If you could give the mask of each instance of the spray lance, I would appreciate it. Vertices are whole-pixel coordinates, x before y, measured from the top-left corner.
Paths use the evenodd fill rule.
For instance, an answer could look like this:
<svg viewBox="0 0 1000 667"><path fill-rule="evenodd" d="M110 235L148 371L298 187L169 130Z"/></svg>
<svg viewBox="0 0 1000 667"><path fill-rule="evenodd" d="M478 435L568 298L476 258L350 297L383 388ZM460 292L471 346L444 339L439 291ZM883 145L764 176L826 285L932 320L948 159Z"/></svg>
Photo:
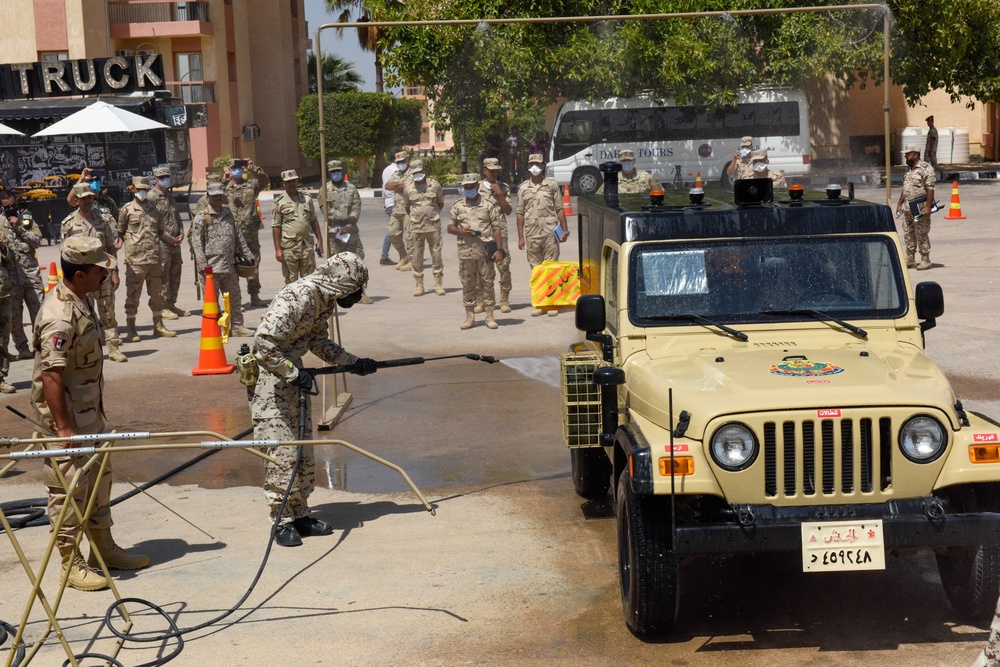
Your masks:
<svg viewBox="0 0 1000 667"><path fill-rule="evenodd" d="M469 353L426 358L422 357L412 357L380 361L370 360L362 360L351 364L339 365L317 368L305 368L301 370L313 376L343 373L357 373L364 370L371 372L370 368L364 368L374 362L374 369L393 368L407 366L420 365L430 361L461 358L493 364L500 362L497 357Z"/></svg>

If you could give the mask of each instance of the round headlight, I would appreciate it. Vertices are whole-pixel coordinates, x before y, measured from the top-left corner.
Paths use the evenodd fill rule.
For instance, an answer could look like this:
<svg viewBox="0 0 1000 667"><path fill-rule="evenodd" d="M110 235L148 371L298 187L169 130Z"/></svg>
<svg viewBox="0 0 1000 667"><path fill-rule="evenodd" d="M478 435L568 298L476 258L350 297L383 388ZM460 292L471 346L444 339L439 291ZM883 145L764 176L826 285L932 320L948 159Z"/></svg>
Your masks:
<svg viewBox="0 0 1000 667"><path fill-rule="evenodd" d="M752 464L758 453L757 441L750 429L741 424L732 423L725 425L716 431L712 438L710 450L713 458L718 465L724 469L731 471L741 470Z"/></svg>
<svg viewBox="0 0 1000 667"><path fill-rule="evenodd" d="M908 420L901 429L899 435L899 443L901 450L906 458L917 463L927 463L936 460L943 452L947 443L947 439L944 429L938 421L928 416L917 416Z"/></svg>

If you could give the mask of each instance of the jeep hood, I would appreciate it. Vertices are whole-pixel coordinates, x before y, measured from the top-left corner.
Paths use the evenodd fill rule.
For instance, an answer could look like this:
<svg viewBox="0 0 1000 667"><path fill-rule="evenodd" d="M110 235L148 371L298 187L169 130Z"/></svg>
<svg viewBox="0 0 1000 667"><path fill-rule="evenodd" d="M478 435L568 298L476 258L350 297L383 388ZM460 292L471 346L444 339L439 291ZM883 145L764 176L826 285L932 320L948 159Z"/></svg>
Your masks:
<svg viewBox="0 0 1000 667"><path fill-rule="evenodd" d="M952 407L955 400L949 383L940 369L921 352L895 348L891 352L851 349L811 349L795 348L793 353L782 350L737 349L697 351L686 354L652 358L645 352L632 355L625 365L630 408L665 428L670 428L668 390L673 389L674 424L681 410L687 410L692 416L687 436L700 440L709 421L721 415L785 410L889 406L921 406L938 408L948 415L953 428L958 428Z"/></svg>

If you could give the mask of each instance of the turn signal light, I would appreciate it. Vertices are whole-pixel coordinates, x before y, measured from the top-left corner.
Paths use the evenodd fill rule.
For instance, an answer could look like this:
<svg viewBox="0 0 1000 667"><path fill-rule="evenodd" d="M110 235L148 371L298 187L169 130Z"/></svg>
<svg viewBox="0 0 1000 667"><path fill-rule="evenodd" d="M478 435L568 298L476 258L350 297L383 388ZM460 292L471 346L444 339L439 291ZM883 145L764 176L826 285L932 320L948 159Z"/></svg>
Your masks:
<svg viewBox="0 0 1000 667"><path fill-rule="evenodd" d="M687 456L673 458L673 474L676 476L684 476L694 474L694 464L693 457ZM662 476L671 476L671 458L661 458L659 461L659 471Z"/></svg>
<svg viewBox="0 0 1000 667"><path fill-rule="evenodd" d="M973 445L969 447L970 461L973 463L996 463L1000 462L1000 445L996 444L988 445Z"/></svg>

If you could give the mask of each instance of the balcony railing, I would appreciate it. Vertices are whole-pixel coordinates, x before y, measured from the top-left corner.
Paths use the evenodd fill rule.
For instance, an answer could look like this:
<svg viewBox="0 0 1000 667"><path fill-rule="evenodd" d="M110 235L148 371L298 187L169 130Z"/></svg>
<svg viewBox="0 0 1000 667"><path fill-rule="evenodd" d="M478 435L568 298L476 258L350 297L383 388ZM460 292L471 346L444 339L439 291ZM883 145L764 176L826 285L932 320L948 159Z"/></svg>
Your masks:
<svg viewBox="0 0 1000 667"><path fill-rule="evenodd" d="M215 81L193 81L189 82L165 82L173 96L183 99L185 103L216 103L215 85Z"/></svg>
<svg viewBox="0 0 1000 667"><path fill-rule="evenodd" d="M151 2L133 3L126 0L112 0L109 4L110 23L115 24L191 21L209 22L209 3L203 1L181 2Z"/></svg>

